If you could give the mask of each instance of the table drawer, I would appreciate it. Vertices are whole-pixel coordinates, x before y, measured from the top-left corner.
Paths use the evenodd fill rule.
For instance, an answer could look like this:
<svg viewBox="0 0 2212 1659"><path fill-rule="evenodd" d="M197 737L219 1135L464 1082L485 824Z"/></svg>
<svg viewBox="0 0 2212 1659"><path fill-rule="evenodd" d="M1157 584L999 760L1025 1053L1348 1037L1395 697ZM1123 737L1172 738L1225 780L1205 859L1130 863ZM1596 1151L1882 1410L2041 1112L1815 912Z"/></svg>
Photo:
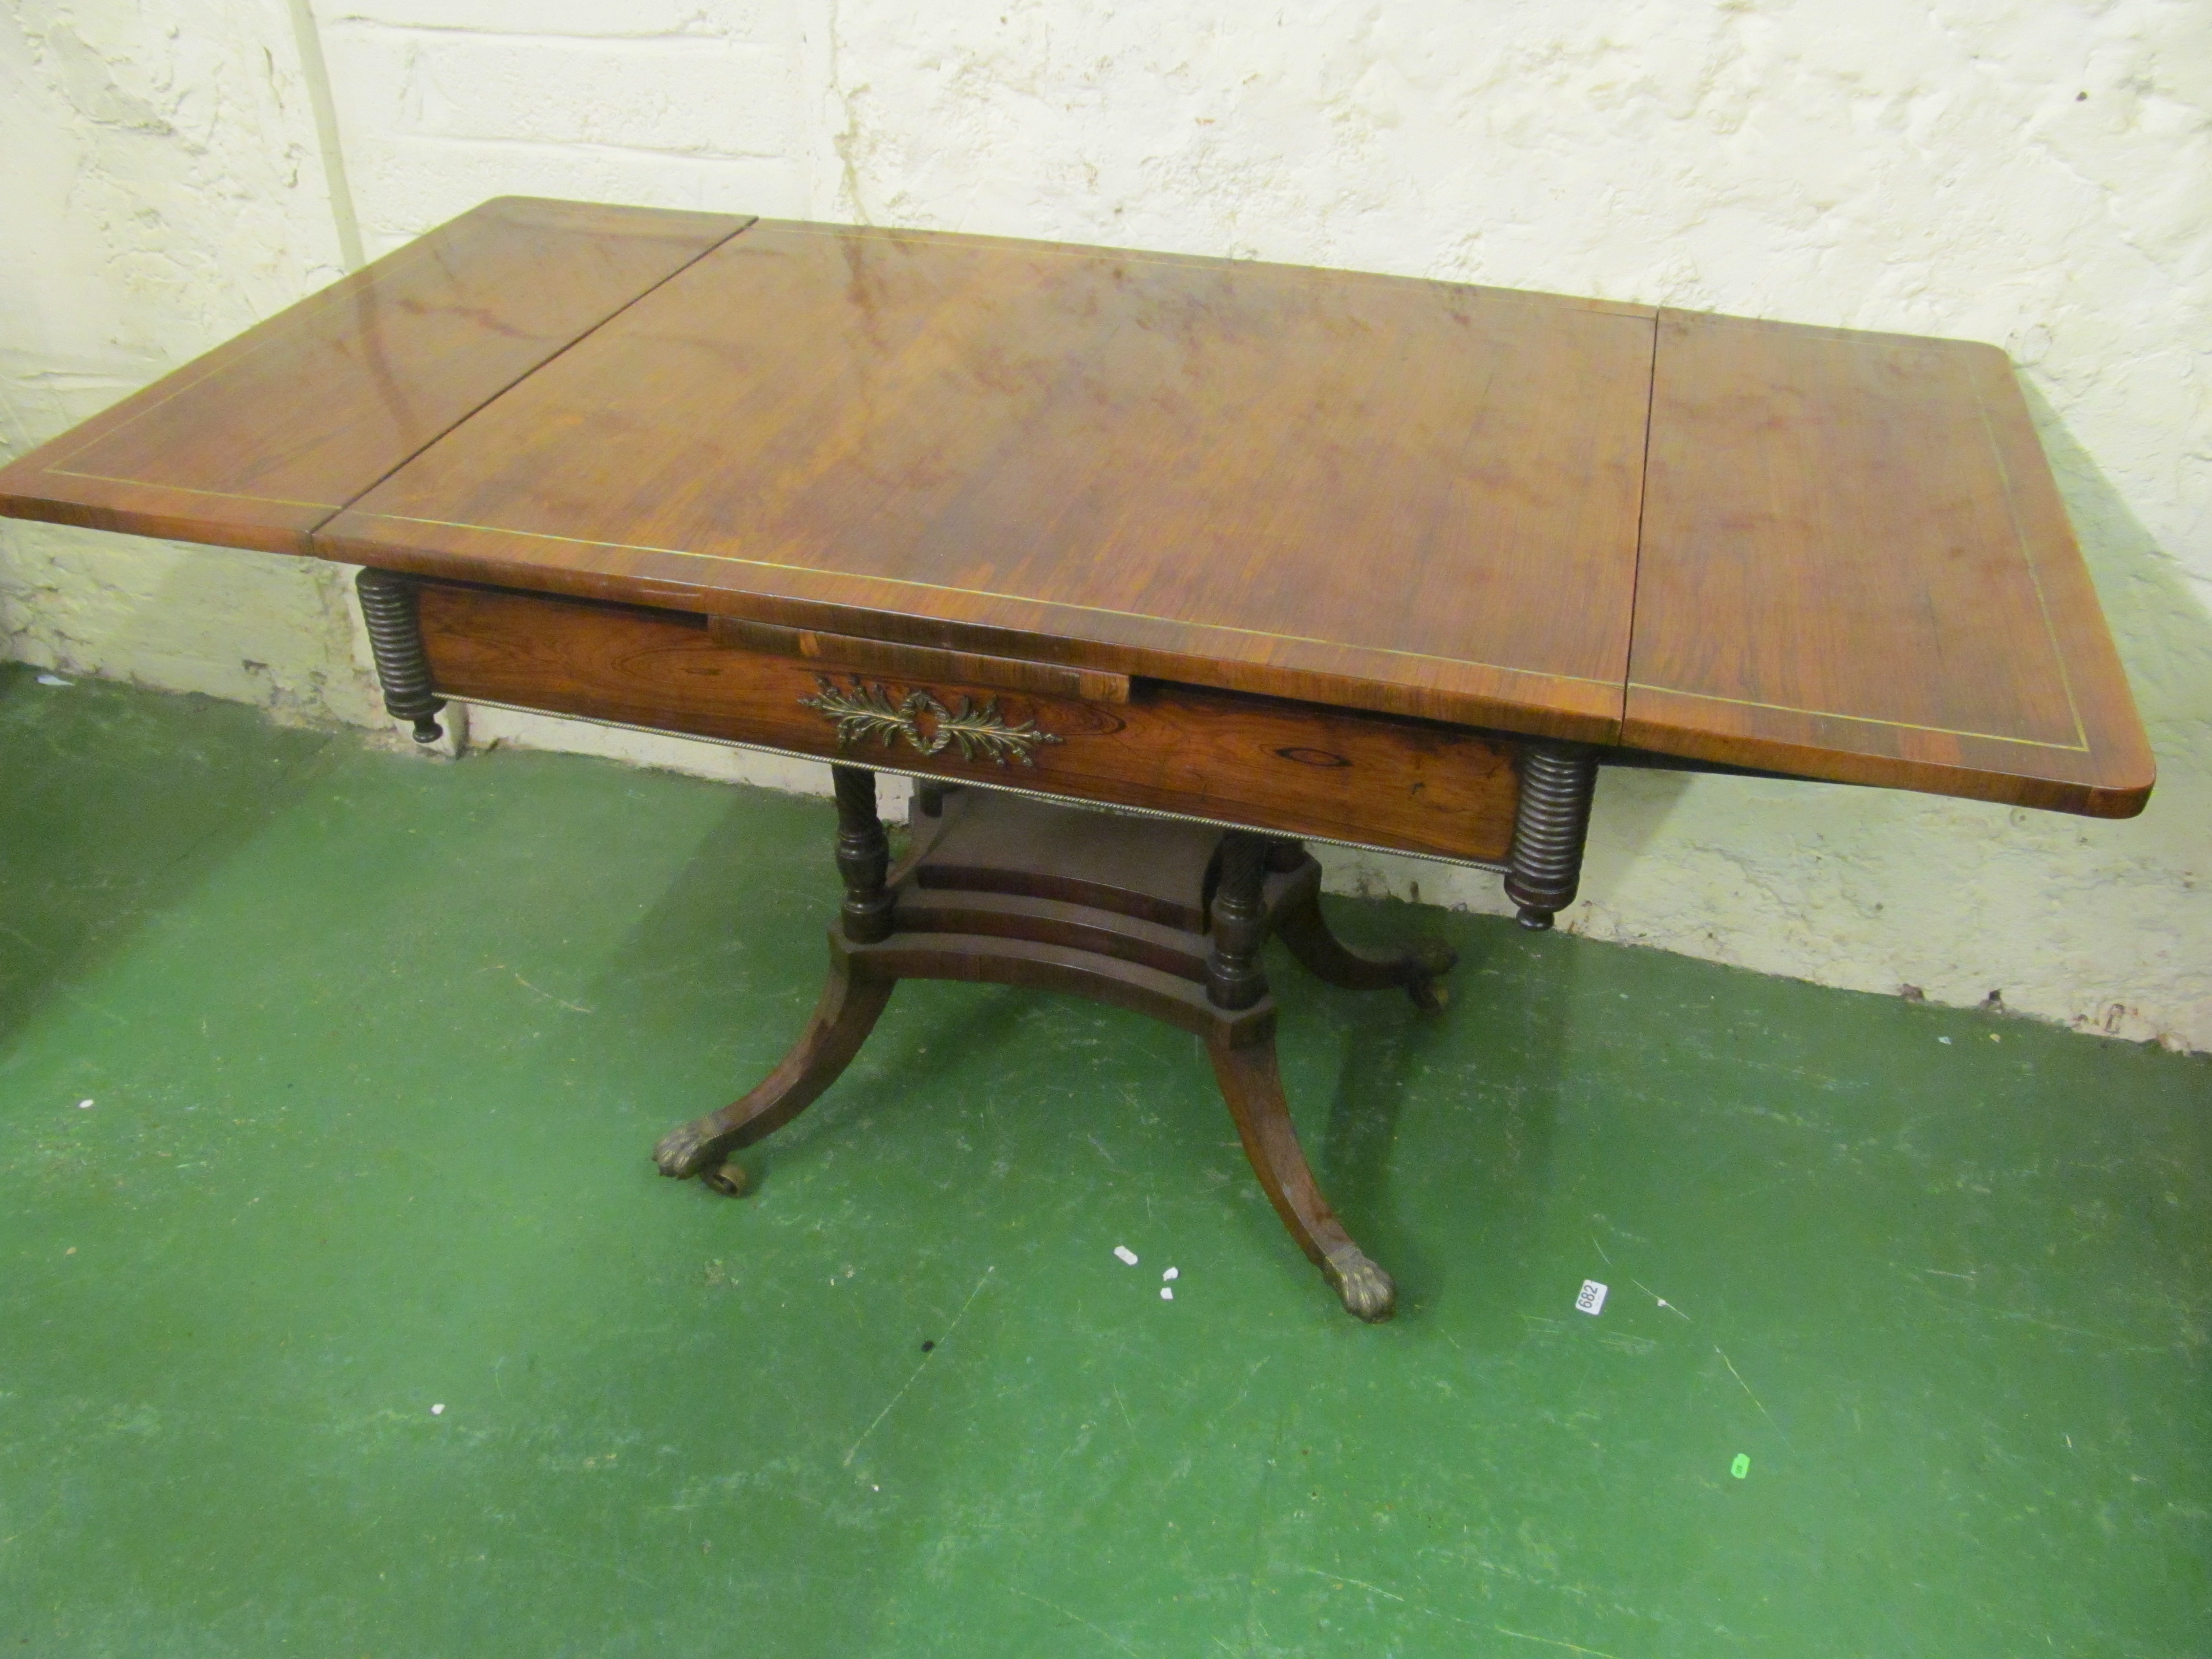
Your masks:
<svg viewBox="0 0 2212 1659"><path fill-rule="evenodd" d="M1145 808L1443 857L1501 864L1509 852L1519 789L1514 744L1437 724L1161 683L1135 681L1119 702L835 669L717 640L699 616L425 581L420 587L420 619L434 684L441 694L726 739L902 772L1026 787L1072 799Z"/></svg>

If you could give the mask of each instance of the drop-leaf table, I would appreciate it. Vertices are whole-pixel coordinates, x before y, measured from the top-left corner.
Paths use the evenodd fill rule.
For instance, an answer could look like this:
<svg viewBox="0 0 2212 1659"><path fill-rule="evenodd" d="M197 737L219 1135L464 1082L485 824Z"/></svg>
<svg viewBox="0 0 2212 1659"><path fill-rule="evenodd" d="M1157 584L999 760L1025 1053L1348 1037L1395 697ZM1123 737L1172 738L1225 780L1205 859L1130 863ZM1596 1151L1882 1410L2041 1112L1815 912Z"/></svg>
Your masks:
<svg viewBox="0 0 2212 1659"><path fill-rule="evenodd" d="M1343 946L1322 921L1309 840L1331 840L1495 868L1531 927L1573 902L1598 769L1652 765L1903 788L2112 817L2141 811L2154 769L2116 654L2008 361L1996 348L1335 270L966 236L511 198L489 202L216 349L0 471L0 513L352 562L388 708L429 741L447 697L690 733L832 763L844 894L823 1003L792 1053L758 1089L661 1141L662 1170L742 1191L733 1152L792 1118L850 1061L901 976L1000 980L1106 999L1200 1033L1255 1168L1287 1226L1358 1316L1387 1317L1395 1292L1322 1198L1285 1110L1261 946L1273 933L1322 977L1441 1005L1448 951L1376 957ZM895 870L874 799L878 770L915 776L914 848Z"/></svg>

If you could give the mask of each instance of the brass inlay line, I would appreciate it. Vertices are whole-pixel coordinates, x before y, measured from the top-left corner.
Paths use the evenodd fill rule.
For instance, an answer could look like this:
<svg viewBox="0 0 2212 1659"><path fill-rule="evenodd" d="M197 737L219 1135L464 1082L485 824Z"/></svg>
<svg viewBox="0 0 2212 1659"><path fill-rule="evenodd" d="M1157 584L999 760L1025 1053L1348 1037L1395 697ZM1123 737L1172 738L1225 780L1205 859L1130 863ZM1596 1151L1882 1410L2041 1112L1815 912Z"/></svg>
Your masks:
<svg viewBox="0 0 2212 1659"><path fill-rule="evenodd" d="M1690 691L1631 680L1627 689L1724 704L1784 712L1816 719L1833 720L2036 747L2065 752L2088 752L2087 743L2064 744L1871 717L1806 709L1794 706Z"/></svg>
<svg viewBox="0 0 2212 1659"><path fill-rule="evenodd" d="M2033 556L2018 516L2008 470L1991 426L1978 377L1969 373L1968 384L1997 474L2016 546L2036 599L2038 611L2058 673L2076 741L2068 744L1800 708L1796 706L1727 696L1630 680L1624 687L1735 706L1755 708L1817 719L1833 720L2081 754L2091 752L2066 667L2065 653L2060 646ZM1748 324L1767 328L1794 328L1802 325L1768 324L1754 319L1714 317L1702 320ZM1848 337L1857 331L1819 331ZM1656 422L1656 355L1653 405Z"/></svg>
<svg viewBox="0 0 2212 1659"><path fill-rule="evenodd" d="M291 318L289 327L272 326L288 317L285 312L255 326L270 328L266 336L234 355L209 366L168 392L65 451L60 459L66 459L83 453L120 433L211 378L228 372L272 345L293 338L301 331L317 322L329 307L356 300L360 290L388 278L436 245L434 239L427 236L404 246L309 297L310 301L326 301L328 304L317 304L310 314ZM63 472L64 468L49 465L43 471ZM133 479L109 479L115 483L143 483ZM95 477L104 475L68 474ZM276 499L249 496L240 499Z"/></svg>
<svg viewBox="0 0 2212 1659"><path fill-rule="evenodd" d="M801 574L895 586L1241 635L1248 636L1484 669L1512 675L1568 681L1620 690L1620 680L1516 667L1401 649L1279 633L1215 622L1199 622L1141 612L939 584L886 575L862 574L737 556L610 541L378 512L353 507L350 516L558 542L578 546L696 558Z"/></svg>
<svg viewBox="0 0 2212 1659"><path fill-rule="evenodd" d="M2047 642L2051 646L2072 722L2077 746L2086 750L2087 743L2069 676L2063 651L2059 644L2033 557L2020 521L2008 471L1991 425L1977 375L1969 379L1982 427L1996 466L2010 523L2035 595Z"/></svg>
<svg viewBox="0 0 2212 1659"><path fill-rule="evenodd" d="M343 510L343 505L232 491L213 490L80 471L59 467L44 468L46 474L116 483L138 488L224 499L305 507L328 513Z"/></svg>
<svg viewBox="0 0 2212 1659"><path fill-rule="evenodd" d="M249 492L214 490L122 477L87 472L51 464L41 469L42 474L112 482L137 488L172 491L219 499L305 507L329 515L344 511L350 501L374 487L407 461L418 455L527 378L567 351L659 287L759 222L755 215L664 276L504 386L491 397L408 450L398 463L386 470L346 501L333 503L270 496ZM217 363L64 453L64 459L84 453L209 380L231 369L268 346L290 337L315 321L325 307L318 305L313 313L295 319L290 329L271 329L268 335L231 358ZM305 301L358 301L374 272L380 282L434 246L433 236L419 239ZM283 313L268 323L282 320ZM144 510L125 507L113 510Z"/></svg>

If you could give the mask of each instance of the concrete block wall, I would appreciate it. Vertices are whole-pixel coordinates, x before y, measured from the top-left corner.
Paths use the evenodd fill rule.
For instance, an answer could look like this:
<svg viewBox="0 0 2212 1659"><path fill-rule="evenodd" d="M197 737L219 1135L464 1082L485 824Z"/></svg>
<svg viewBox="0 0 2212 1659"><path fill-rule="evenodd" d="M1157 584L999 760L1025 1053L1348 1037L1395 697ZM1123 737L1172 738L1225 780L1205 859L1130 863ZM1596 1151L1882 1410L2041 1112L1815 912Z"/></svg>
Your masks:
<svg viewBox="0 0 2212 1659"><path fill-rule="evenodd" d="M364 0L344 5L318 0L317 14L354 197L372 258L495 193L541 194L673 207L799 215L809 203L802 48L796 11L773 0L645 1L638 5L574 0L544 6L523 0Z"/></svg>
<svg viewBox="0 0 2212 1659"><path fill-rule="evenodd" d="M0 434L27 444L328 277L350 223L372 257L491 193L519 191L1256 256L1997 342L2018 362L2162 758L2161 788L2145 818L2105 824L1886 793L1643 775L1605 780L1576 929L1842 985L2007 1007L2116 1035L2212 1048L2212 11L2179 0L1510 0L1261 8L1206 0L1088 7L1066 0L19 0L0 33L0 71L43 133L0 192L36 252L0 252ZM13 528L0 533L0 611L15 655L255 699L295 718L364 719L358 660L325 576L219 550L140 550ZM503 714L480 714L476 732L804 787L807 769ZM1408 860L1340 855L1337 884L1499 909L1493 880Z"/></svg>
<svg viewBox="0 0 2212 1659"><path fill-rule="evenodd" d="M283 0L137 0L129 4L0 6L0 453L13 457L343 273L343 266L296 35ZM0 536L0 639L11 657L258 703L288 719L370 720L375 706L354 645L340 573L289 559L189 549L52 527L10 524Z"/></svg>

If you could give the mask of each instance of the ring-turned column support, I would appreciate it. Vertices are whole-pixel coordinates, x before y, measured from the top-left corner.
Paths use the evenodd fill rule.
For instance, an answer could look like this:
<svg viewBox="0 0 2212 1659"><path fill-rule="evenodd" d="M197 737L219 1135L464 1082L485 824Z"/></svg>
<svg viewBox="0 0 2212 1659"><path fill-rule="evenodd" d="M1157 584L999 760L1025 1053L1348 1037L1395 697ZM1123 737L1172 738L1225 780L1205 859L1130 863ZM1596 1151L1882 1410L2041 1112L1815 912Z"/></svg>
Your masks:
<svg viewBox="0 0 2212 1659"><path fill-rule="evenodd" d="M843 937L857 944L875 943L887 939L892 932L895 900L884 885L889 866L888 838L878 813L876 774L865 769L842 765L831 766L839 825L836 857L846 894L841 910Z"/></svg>
<svg viewBox="0 0 2212 1659"><path fill-rule="evenodd" d="M419 624L415 583L410 578L391 572L365 568L356 576L356 586L386 708L393 718L411 722L413 740L425 745L437 741L445 734L434 717L447 705L434 692Z"/></svg>
<svg viewBox="0 0 2212 1659"><path fill-rule="evenodd" d="M1522 751L1520 793L1504 891L1519 907L1517 921L1526 928L1550 929L1555 913L1572 902L1577 895L1597 765L1595 751L1581 744L1532 742Z"/></svg>
<svg viewBox="0 0 2212 1659"><path fill-rule="evenodd" d="M1234 1012L1255 1006L1268 990L1260 957L1267 933L1263 891L1270 856L1269 842L1256 834L1234 830L1222 837L1218 875L1211 908L1211 943L1206 981L1209 1000L1214 1007Z"/></svg>

